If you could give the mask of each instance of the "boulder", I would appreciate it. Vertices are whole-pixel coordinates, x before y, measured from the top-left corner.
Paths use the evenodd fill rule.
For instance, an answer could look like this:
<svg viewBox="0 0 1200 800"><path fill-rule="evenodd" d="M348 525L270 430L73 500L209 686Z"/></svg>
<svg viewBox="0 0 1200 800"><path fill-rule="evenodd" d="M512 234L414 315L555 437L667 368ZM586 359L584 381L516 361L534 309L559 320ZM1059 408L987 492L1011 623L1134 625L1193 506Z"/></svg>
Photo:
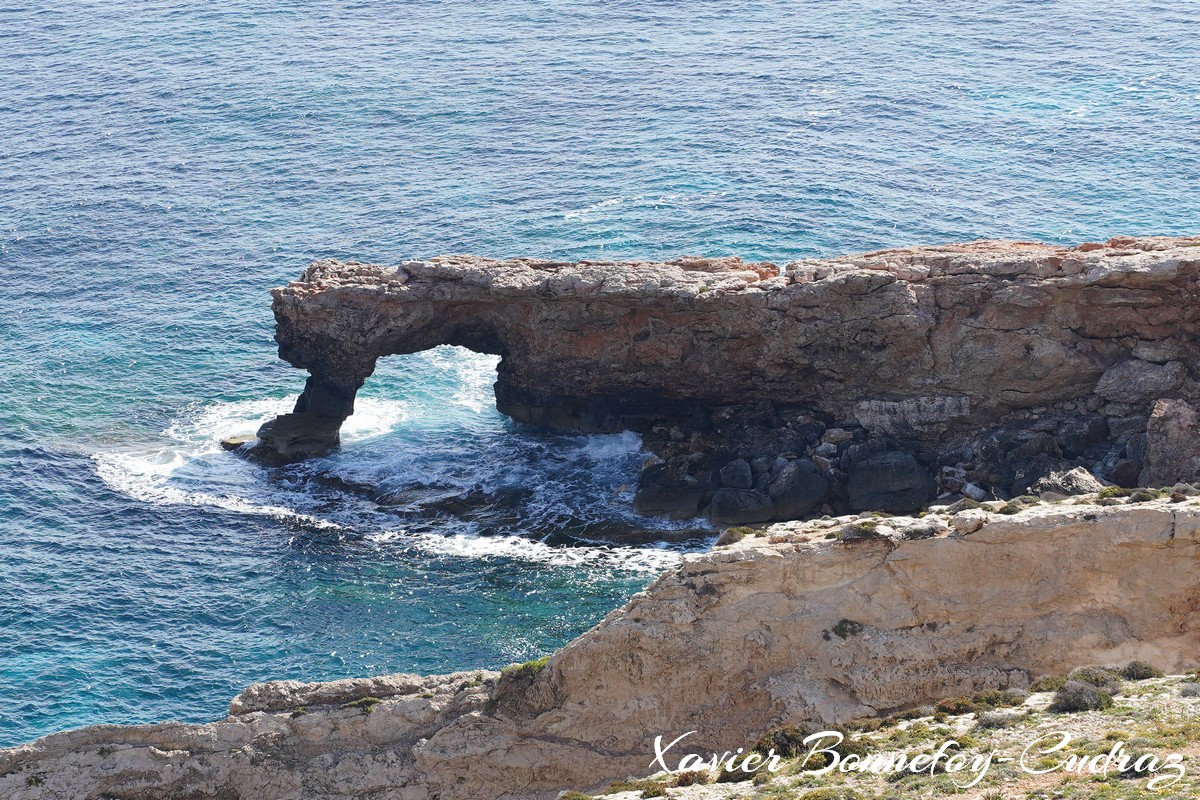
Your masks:
<svg viewBox="0 0 1200 800"><path fill-rule="evenodd" d="M1160 399L1155 403L1147 426L1145 460L1139 479L1140 485L1158 487L1169 486L1179 482L1193 482L1200 476L1200 413L1195 406L1182 400Z"/></svg>
<svg viewBox="0 0 1200 800"><path fill-rule="evenodd" d="M719 473L721 485L725 487L740 489L749 489L753 487L754 483L753 471L750 463L744 459L735 459L720 469Z"/></svg>
<svg viewBox="0 0 1200 800"><path fill-rule="evenodd" d="M976 532L986 524L989 518L988 513L982 509L967 509L954 514L950 522L954 530L961 534L968 534Z"/></svg>
<svg viewBox="0 0 1200 800"><path fill-rule="evenodd" d="M866 457L852 464L849 469L848 489L850 509L854 511L879 510L894 513L901 513L916 510L926 505L935 486L935 482L927 470L919 464L911 454L901 451L884 451Z"/></svg>
<svg viewBox="0 0 1200 800"><path fill-rule="evenodd" d="M721 524L742 524L769 521L775 516L770 496L757 491L746 489L721 488L714 494L709 510L709 516L713 522Z"/></svg>
<svg viewBox="0 0 1200 800"><path fill-rule="evenodd" d="M633 503L635 512L647 515L664 515L674 518L684 519L697 516L700 505L706 492L705 484L691 476L679 465L659 461L644 467L640 475Z"/></svg>
<svg viewBox="0 0 1200 800"><path fill-rule="evenodd" d="M774 507L774 520L800 519L809 514L820 504L829 486L827 479L820 474L815 463L806 459L799 459L790 462L782 469L769 486L768 493Z"/></svg>
<svg viewBox="0 0 1200 800"><path fill-rule="evenodd" d="M1180 388L1186 375L1186 369L1180 361L1174 361L1163 364L1151 363L1135 359L1122 362L1114 365L1104 372L1096 386L1095 393L1110 401L1131 404L1143 404L1174 393Z"/></svg>
<svg viewBox="0 0 1200 800"><path fill-rule="evenodd" d="M1091 494L1101 491L1105 487L1104 483L1083 467L1077 467L1069 470L1053 472L1039 479L1030 486L1031 493L1039 495L1049 493L1068 496Z"/></svg>
<svg viewBox="0 0 1200 800"><path fill-rule="evenodd" d="M258 442L242 451L251 459L269 466L279 466L326 454L339 445L339 430L345 418L323 416L310 412L296 412L278 416L262 425L257 432Z"/></svg>

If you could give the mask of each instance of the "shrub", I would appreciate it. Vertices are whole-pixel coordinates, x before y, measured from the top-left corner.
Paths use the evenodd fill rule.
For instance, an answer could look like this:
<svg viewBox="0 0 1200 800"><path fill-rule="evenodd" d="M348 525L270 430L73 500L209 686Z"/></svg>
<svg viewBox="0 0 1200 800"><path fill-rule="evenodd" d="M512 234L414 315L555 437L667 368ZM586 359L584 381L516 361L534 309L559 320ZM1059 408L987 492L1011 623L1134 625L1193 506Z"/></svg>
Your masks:
<svg viewBox="0 0 1200 800"><path fill-rule="evenodd" d="M1134 660L1125 666L1120 674L1126 679L1132 681L1138 681L1165 677L1165 673L1161 670L1143 661Z"/></svg>
<svg viewBox="0 0 1200 800"><path fill-rule="evenodd" d="M939 700L936 704L936 710L945 714L958 715L972 713L976 710L976 706L969 697L961 696L963 697L945 698Z"/></svg>
<svg viewBox="0 0 1200 800"><path fill-rule="evenodd" d="M1005 505L998 509L996 513L1010 515L1018 513L1023 510L1041 502L1039 498L1028 495L1022 495L1007 502Z"/></svg>
<svg viewBox="0 0 1200 800"><path fill-rule="evenodd" d="M968 497L964 497L946 508L946 513L955 514L961 511L980 508L981 504L977 501Z"/></svg>
<svg viewBox="0 0 1200 800"><path fill-rule="evenodd" d="M837 729L825 728L799 728L792 726L786 726L765 732L754 745L753 751L765 757L772 750L784 759L795 758L808 753L810 748L804 745L803 740L808 736L816 732ZM831 748L843 757L852 754L864 757L868 754L867 746L862 742L851 739L847 731L839 730L843 737L841 742ZM822 763L809 764L805 762L802 767L810 769L818 769L827 765L829 758L822 753L817 755ZM821 746L828 747L828 740Z"/></svg>
<svg viewBox="0 0 1200 800"><path fill-rule="evenodd" d="M1050 711L1061 713L1071 713L1105 709L1110 708L1113 704L1112 696L1106 691L1094 685L1076 680L1068 680L1056 693L1049 707Z"/></svg>
<svg viewBox="0 0 1200 800"><path fill-rule="evenodd" d="M640 780L625 780L614 783L605 790L603 794L614 794L620 792L641 792L643 798L666 797L666 781L654 779L642 779Z"/></svg>
<svg viewBox="0 0 1200 800"><path fill-rule="evenodd" d="M689 770L677 774L675 778L675 785L679 787L683 787L695 785L705 785L713 782L713 776L711 772L707 770ZM762 774L770 774L768 773L759 773Z"/></svg>
<svg viewBox="0 0 1200 800"><path fill-rule="evenodd" d="M1042 676L1032 683L1030 687L1030 691L1037 692L1051 692L1056 691L1061 688L1066 681L1066 678L1061 676Z"/></svg>
<svg viewBox="0 0 1200 800"><path fill-rule="evenodd" d="M977 727L985 730L1009 727L1015 724L1020 720L1022 715L1012 712L986 712L980 715L977 721Z"/></svg>
<svg viewBox="0 0 1200 800"><path fill-rule="evenodd" d="M548 663L550 656L543 656L543 657L525 662L520 664L515 664L504 667L501 671L501 676L511 680L526 677L531 677L541 671Z"/></svg>
<svg viewBox="0 0 1200 800"><path fill-rule="evenodd" d="M798 796L798 800L858 800L862 796L853 790L848 788L832 787L825 787L823 788L815 789Z"/></svg>
<svg viewBox="0 0 1200 800"><path fill-rule="evenodd" d="M877 529L879 525L879 520L875 519L865 519L846 525L841 531L840 538L844 541L850 541L877 538L881 536Z"/></svg>
<svg viewBox="0 0 1200 800"><path fill-rule="evenodd" d="M593 800L593 796L576 791L568 791L561 795L557 800Z"/></svg>
<svg viewBox="0 0 1200 800"><path fill-rule="evenodd" d="M715 546L723 546L733 544L757 533L756 529L748 526L736 526L724 530L720 535L715 543Z"/></svg>
<svg viewBox="0 0 1200 800"><path fill-rule="evenodd" d="M1195 683L1189 682L1181 685L1179 692L1181 697L1190 698L1200 697L1200 683Z"/></svg>
<svg viewBox="0 0 1200 800"><path fill-rule="evenodd" d="M802 740L812 732L791 725L766 731L758 740L753 747L753 751L765 756L772 750L783 758L794 758L806 751Z"/></svg>
<svg viewBox="0 0 1200 800"><path fill-rule="evenodd" d="M1110 694L1116 694L1121 690L1122 675L1117 671L1107 667L1088 666L1075 669L1067 676L1067 680L1085 683L1105 690Z"/></svg>
<svg viewBox="0 0 1200 800"><path fill-rule="evenodd" d="M1133 494L1135 490L1128 488L1113 486L1103 488L1098 494L1098 497L1102 499L1108 499L1128 497Z"/></svg>
<svg viewBox="0 0 1200 800"><path fill-rule="evenodd" d="M350 702L345 703L341 706L348 709L351 708L356 708L366 713L372 713L375 705L382 702L379 698L371 696L366 696Z"/></svg>
<svg viewBox="0 0 1200 800"><path fill-rule="evenodd" d="M848 619L842 619L832 628L832 632L840 638L844 640L852 636L858 636L864 631L865 627L862 623Z"/></svg>
<svg viewBox="0 0 1200 800"><path fill-rule="evenodd" d="M978 693L971 699L976 706L997 707L1008 707L1022 704L1028 697L1028 693L1017 689L1009 690L990 690Z"/></svg>
<svg viewBox="0 0 1200 800"><path fill-rule="evenodd" d="M1134 492L1129 496L1129 502L1134 503L1146 502L1161 498L1165 495L1161 490L1153 489L1142 489Z"/></svg>
<svg viewBox="0 0 1200 800"><path fill-rule="evenodd" d="M911 720L929 716L933 716L937 710L930 706L922 706L897 712L891 716L897 720Z"/></svg>

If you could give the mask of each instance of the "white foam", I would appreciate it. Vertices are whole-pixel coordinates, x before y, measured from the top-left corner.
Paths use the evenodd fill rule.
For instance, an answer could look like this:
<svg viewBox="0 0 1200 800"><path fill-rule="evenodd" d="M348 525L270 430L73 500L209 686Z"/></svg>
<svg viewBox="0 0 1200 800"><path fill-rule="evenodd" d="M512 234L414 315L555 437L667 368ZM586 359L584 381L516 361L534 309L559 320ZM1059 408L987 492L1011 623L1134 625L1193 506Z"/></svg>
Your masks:
<svg viewBox="0 0 1200 800"><path fill-rule="evenodd" d="M617 571L655 575L681 562L684 550L665 545L632 547L600 546L558 547L516 536L485 536L463 533L448 535L429 533L412 533L397 530L368 535L368 540L379 544L402 543L433 555L458 557L473 560L505 559L545 565L586 569L601 569L606 572Z"/></svg>
<svg viewBox="0 0 1200 800"><path fill-rule="evenodd" d="M438 514L435 533L412 534L412 546L431 553L468 558L518 558L545 564L602 566L655 573L678 560L678 550L659 547L552 546L529 538L529 531L601 539L612 526L668 530L692 527L696 523L640 518L631 509L631 495L641 444L638 434L558 435L527 429L512 429L493 408L490 387L498 357L445 346L397 361L377 376L375 391L391 391L402 399L359 395L355 413L343 424L341 450L281 475L223 450L221 440L234 435L252 436L261 424L292 409L295 398L279 397L190 407L168 425L161 440L141 449L129 448L93 454L97 473L113 490L154 505L191 505L300 521L312 527L337 528L384 543L402 518L437 508L441 500L472 492L497 493L499 506L482 508L483 516ZM382 507L344 485L365 486L397 500L397 505Z"/></svg>
<svg viewBox="0 0 1200 800"><path fill-rule="evenodd" d="M155 453L98 453L93 455L97 474L112 489L140 501L155 505L186 505L218 508L232 512L295 519L323 529L340 527L335 523L282 506L257 503L234 494L188 491L168 485L167 481L177 466L184 462L178 454L164 451L158 451L157 455L166 456L170 461L157 458Z"/></svg>
<svg viewBox="0 0 1200 800"><path fill-rule="evenodd" d="M295 519L317 527L328 528L339 527L334 522L281 505L268 496L255 496L258 492L245 490L259 484L262 469L248 462L224 453L220 445L221 439L234 435L252 435L263 422L291 409L294 399L281 398L215 404L190 411L170 423L162 435L169 443L140 450L128 449L94 453L92 457L99 477L112 489L142 502L157 505L182 505L212 507L240 513Z"/></svg>

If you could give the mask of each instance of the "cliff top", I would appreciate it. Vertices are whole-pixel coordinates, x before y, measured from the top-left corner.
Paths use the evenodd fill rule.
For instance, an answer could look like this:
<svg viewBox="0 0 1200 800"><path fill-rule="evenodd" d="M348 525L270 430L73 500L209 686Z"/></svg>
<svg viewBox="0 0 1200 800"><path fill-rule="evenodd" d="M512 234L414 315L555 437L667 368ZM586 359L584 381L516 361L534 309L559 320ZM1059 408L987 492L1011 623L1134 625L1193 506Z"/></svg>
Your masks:
<svg viewBox="0 0 1200 800"><path fill-rule="evenodd" d="M391 290L408 283L449 282L482 289L500 296L540 292L550 295L657 295L672 294L716 296L746 291L769 292L863 270L888 273L912 283L943 276L973 274L1007 278L1026 276L1044 279L1078 276L1095 279L1114 273L1138 273L1154 265L1161 270L1174 259L1194 260L1200 250L1200 237L1114 237L1107 242L1062 246L1035 242L988 240L943 245L894 248L824 259L798 259L781 267L771 262L747 262L738 257L683 256L669 261L616 261L584 260L573 262L526 258L494 259L470 255L445 255L389 266L328 259L315 262L286 287L274 290L276 295L302 297L333 289L347 288Z"/></svg>

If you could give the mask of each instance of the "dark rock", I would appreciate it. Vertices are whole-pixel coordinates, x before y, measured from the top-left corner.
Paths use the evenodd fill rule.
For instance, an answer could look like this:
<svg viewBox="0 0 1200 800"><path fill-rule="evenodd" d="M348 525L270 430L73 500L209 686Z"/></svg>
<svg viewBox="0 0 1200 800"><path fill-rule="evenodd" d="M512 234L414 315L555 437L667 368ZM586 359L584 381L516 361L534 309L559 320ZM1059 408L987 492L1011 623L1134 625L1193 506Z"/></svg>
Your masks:
<svg viewBox="0 0 1200 800"><path fill-rule="evenodd" d="M911 454L900 451L884 451L867 457L850 465L848 486L849 506L852 511L877 510L900 513L916 510L926 504L935 486L933 478L916 460Z"/></svg>
<svg viewBox="0 0 1200 800"><path fill-rule="evenodd" d="M770 497L763 493L747 489L721 488L714 495L709 510L709 515L713 522L724 524L742 524L767 521L773 518L774 512Z"/></svg>
<svg viewBox="0 0 1200 800"><path fill-rule="evenodd" d="M1047 455L1039 455L1028 460L1014 460L1012 464L1011 482L1009 487L1014 495L1028 494L1032 492L1033 485L1050 475L1067 472L1072 469L1075 465L1060 458Z"/></svg>
<svg viewBox="0 0 1200 800"><path fill-rule="evenodd" d="M1123 459L1116 462L1109 472L1108 478L1116 485L1125 488L1132 488L1138 486L1142 466L1142 462L1129 459Z"/></svg>
<svg viewBox="0 0 1200 800"><path fill-rule="evenodd" d="M730 462L719 471L721 486L739 489L751 489L754 484L752 467L745 459L737 459Z"/></svg>
<svg viewBox="0 0 1200 800"><path fill-rule="evenodd" d="M1038 432L1014 448L1009 454L1009 460L1018 462L1034 458L1043 455L1059 458L1062 456L1062 452L1054 437L1046 432Z"/></svg>
<svg viewBox="0 0 1200 800"><path fill-rule="evenodd" d="M689 475L678 464L658 463L644 468L639 476L638 486L633 503L636 512L648 515L665 515L677 518L688 518L696 516L707 489L705 483Z"/></svg>
<svg viewBox="0 0 1200 800"><path fill-rule="evenodd" d="M1120 417L1113 417L1106 420L1112 438L1118 441L1138 433L1143 433L1147 430L1148 419L1147 415L1132 415Z"/></svg>
<svg viewBox="0 0 1200 800"><path fill-rule="evenodd" d="M326 417L310 412L298 412L278 416L262 425L257 432L258 442L243 452L251 459L270 466L277 466L297 462L308 458L327 454L339 444L339 432L343 417Z"/></svg>
<svg viewBox="0 0 1200 800"><path fill-rule="evenodd" d="M1104 441L1109 433L1109 426L1105 417L1094 416L1066 420L1060 426L1055 437L1064 457L1073 458L1085 453L1090 446Z"/></svg>
<svg viewBox="0 0 1200 800"><path fill-rule="evenodd" d="M829 486L828 481L818 472L815 464L807 459L799 459L788 463L771 483L767 493L774 505L774 519L779 520L799 519L811 513L821 502Z"/></svg>
<svg viewBox="0 0 1200 800"><path fill-rule="evenodd" d="M1130 437L1125 446L1125 451L1126 455L1129 459L1140 463L1144 462L1146 456L1148 445L1148 438L1146 433L1139 433Z"/></svg>

